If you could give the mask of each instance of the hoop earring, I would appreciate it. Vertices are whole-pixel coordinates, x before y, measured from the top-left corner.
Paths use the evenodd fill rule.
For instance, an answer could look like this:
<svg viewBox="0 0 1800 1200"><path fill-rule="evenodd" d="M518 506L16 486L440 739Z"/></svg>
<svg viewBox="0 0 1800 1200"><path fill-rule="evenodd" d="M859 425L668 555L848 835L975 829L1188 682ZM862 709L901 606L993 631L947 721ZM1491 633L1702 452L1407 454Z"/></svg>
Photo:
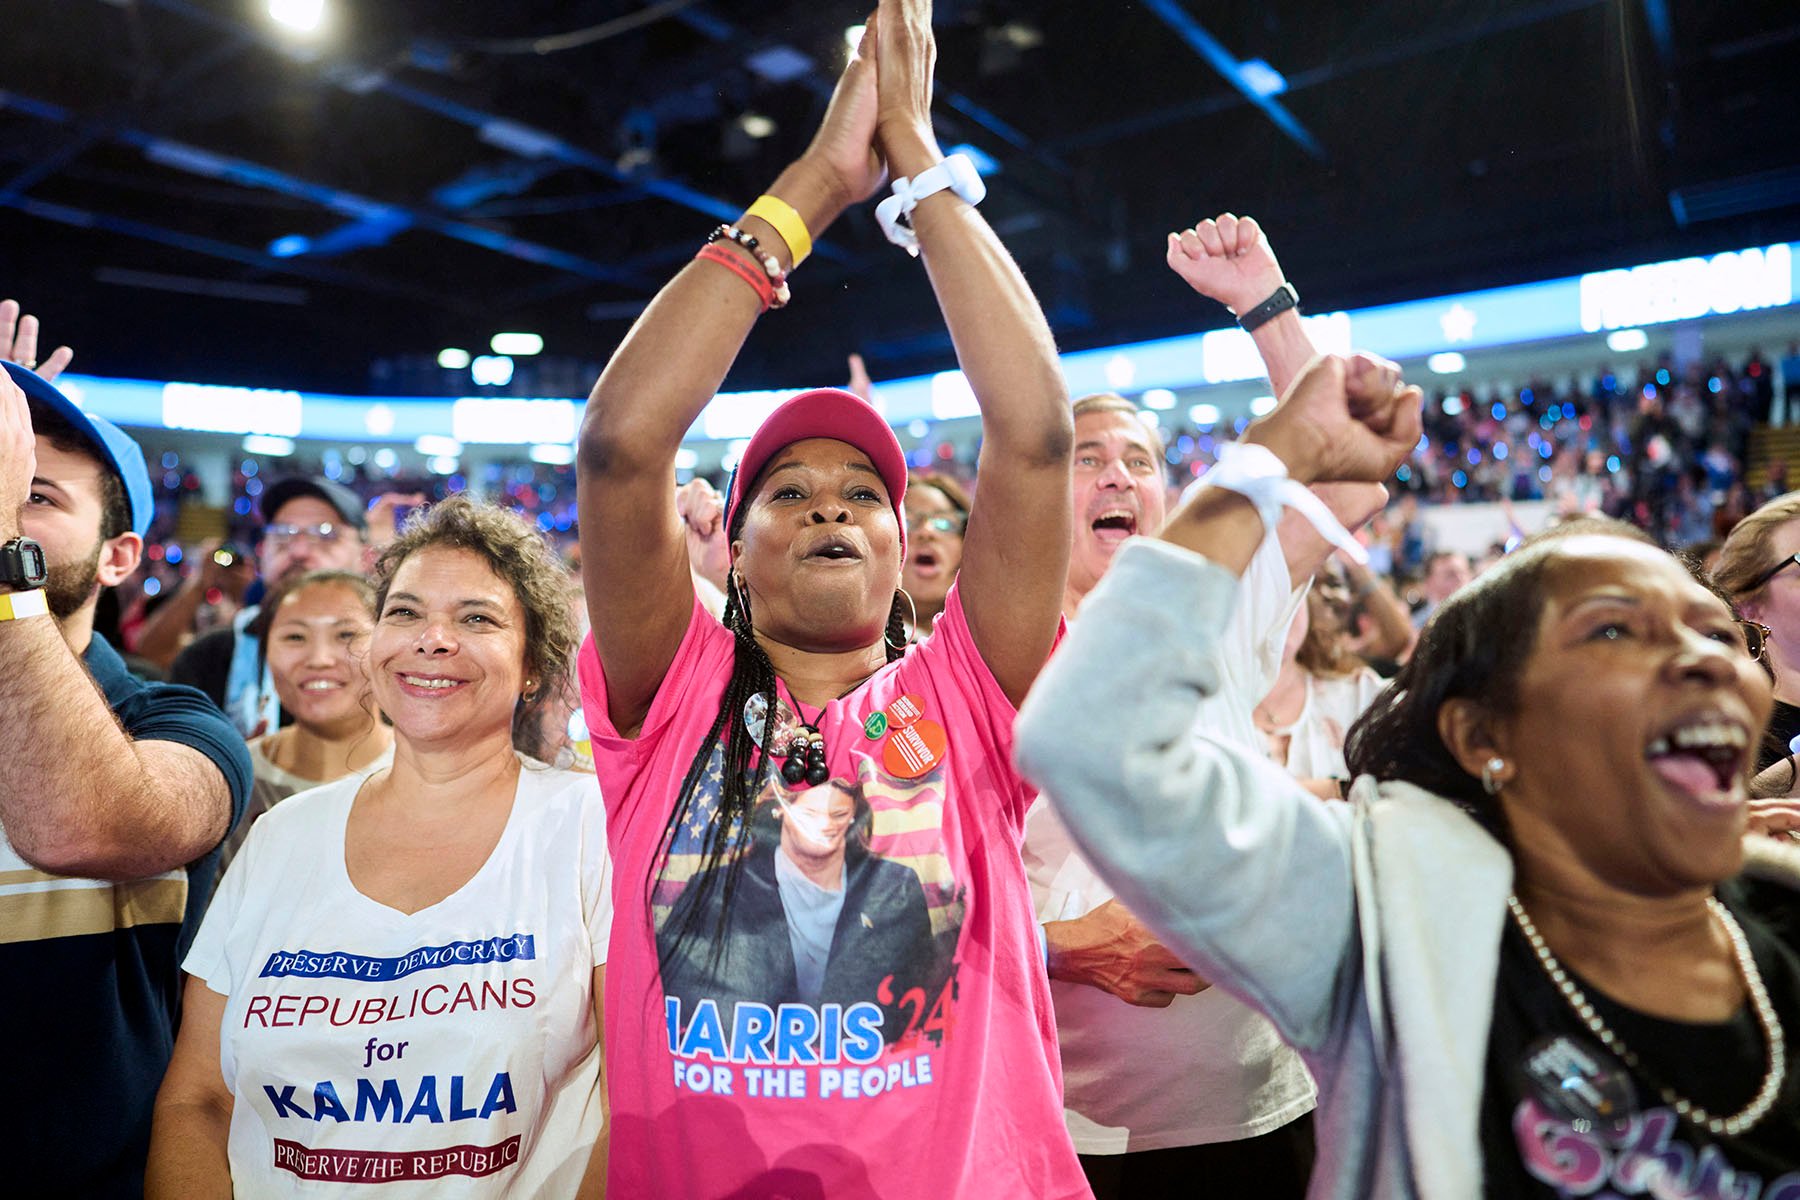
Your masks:
<svg viewBox="0 0 1800 1200"><path fill-rule="evenodd" d="M896 587L896 598L903 598L906 602L910 616L908 623L916 635L918 628L918 624L916 606L909 593L902 587ZM899 644L895 643L884 629L884 644L897 651L906 651L908 643L904 638Z"/></svg>
<svg viewBox="0 0 1800 1200"><path fill-rule="evenodd" d="M1506 768L1506 760L1495 755L1483 764L1480 777L1483 790L1489 797L1498 796L1503 786L1503 781L1498 778L1498 773Z"/></svg>
<svg viewBox="0 0 1800 1200"><path fill-rule="evenodd" d="M735 607L740 615L745 631L753 631L753 621L751 617L747 586L743 585L739 575L734 568L727 578L728 599L735 600Z"/></svg>

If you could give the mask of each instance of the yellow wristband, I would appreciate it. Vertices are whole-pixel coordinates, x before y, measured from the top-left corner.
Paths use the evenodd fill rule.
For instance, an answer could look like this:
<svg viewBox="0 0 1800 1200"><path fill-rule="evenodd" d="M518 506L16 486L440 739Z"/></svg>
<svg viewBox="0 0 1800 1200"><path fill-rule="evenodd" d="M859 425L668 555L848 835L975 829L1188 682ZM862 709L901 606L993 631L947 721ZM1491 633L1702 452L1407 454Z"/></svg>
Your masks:
<svg viewBox="0 0 1800 1200"><path fill-rule="evenodd" d="M787 245L792 257L792 267L796 268L811 254L812 238L798 212L784 200L765 193L751 205L745 214L762 219L774 228Z"/></svg>
<svg viewBox="0 0 1800 1200"><path fill-rule="evenodd" d="M29 617L47 615L49 611L46 592L40 589L12 593L0 593L0 621L8 621Z"/></svg>

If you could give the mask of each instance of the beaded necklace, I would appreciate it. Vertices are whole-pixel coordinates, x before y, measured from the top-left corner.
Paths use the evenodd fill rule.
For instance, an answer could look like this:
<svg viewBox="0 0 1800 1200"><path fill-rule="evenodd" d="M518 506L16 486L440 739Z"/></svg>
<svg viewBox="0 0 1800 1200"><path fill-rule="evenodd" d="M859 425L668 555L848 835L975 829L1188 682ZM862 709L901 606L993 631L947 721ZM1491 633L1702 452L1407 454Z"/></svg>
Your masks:
<svg viewBox="0 0 1800 1200"><path fill-rule="evenodd" d="M1738 1136L1756 1125L1772 1108L1786 1078L1786 1057L1783 1031L1740 926L1722 904L1710 896L1707 902L1713 915L1719 920L1733 946L1736 962L1766 1042L1767 1064L1761 1084L1747 1107L1729 1116L1716 1116L1657 1082L1634 1054L1603 1020L1585 995L1552 953L1516 895L1508 895L1508 905L1514 919L1547 974L1588 1030L1632 1070L1655 1087L1663 1101L1680 1116L1718 1136Z"/></svg>

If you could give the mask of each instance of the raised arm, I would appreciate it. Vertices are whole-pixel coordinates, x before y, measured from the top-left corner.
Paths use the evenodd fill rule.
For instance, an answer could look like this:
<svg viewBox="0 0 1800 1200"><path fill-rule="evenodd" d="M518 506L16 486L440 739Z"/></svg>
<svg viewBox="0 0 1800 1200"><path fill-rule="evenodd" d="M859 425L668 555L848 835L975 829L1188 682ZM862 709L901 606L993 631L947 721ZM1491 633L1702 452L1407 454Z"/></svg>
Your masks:
<svg viewBox="0 0 1800 1200"><path fill-rule="evenodd" d="M1023 699L1055 643L1070 546L1072 418L1051 332L1021 272L978 210L946 190L921 201L912 218L923 258L963 371L982 410L983 436L975 506L966 533L958 586L972 636L995 678L1015 705ZM935 56L929 0L881 0L879 49L880 139L892 174L912 178L942 159L930 122L931 74Z"/></svg>
<svg viewBox="0 0 1800 1200"><path fill-rule="evenodd" d="M1408 656L1416 640L1417 632L1411 624L1409 612L1388 583L1368 567L1338 551L1337 557L1356 602L1370 618L1374 627L1367 640L1354 647L1358 652L1401 661Z"/></svg>
<svg viewBox="0 0 1800 1200"><path fill-rule="evenodd" d="M1267 533L1258 509L1237 492L1202 485L1171 520L1160 544L1129 545L1084 604L1081 620L1022 711L1017 726L1018 758L1027 775L1041 783L1085 855L1131 911L1204 977L1250 1000L1300 1048L1315 1046L1328 1034L1338 970L1354 946L1350 810L1320 803L1261 755L1191 734L1198 703L1221 683L1215 645L1236 599L1234 577L1243 574ZM1275 414L1251 428L1244 441L1264 447L1298 482L1380 477L1417 438L1419 392L1399 387L1396 370L1370 360L1325 359L1303 373Z"/></svg>
<svg viewBox="0 0 1800 1200"><path fill-rule="evenodd" d="M717 391L760 312L757 294L732 271L712 261L689 263L651 302L611 359L590 396L578 444L579 515L585 593L615 729L628 736L636 734L686 631L694 598L684 527L670 501L676 488L674 458L684 435ZM819 236L844 208L871 195L883 171L872 149L876 112L873 62L853 54L811 146L774 183L768 192L793 208L812 235ZM746 214L736 224L789 269L795 256L774 226ZM723 242L750 269L761 273L762 265Z"/></svg>
<svg viewBox="0 0 1800 1200"><path fill-rule="evenodd" d="M1226 306L1235 315L1242 315L1272 297L1287 281L1270 243L1254 218L1226 213L1168 237L1167 264L1196 291ZM1318 354L1296 309L1289 308L1256 327L1250 334L1264 363L1275 395L1286 395L1303 368ZM1388 492L1380 481L1339 481L1316 490L1340 523L1353 531L1385 506ZM1310 580L1334 549L1305 521L1284 520L1279 535L1293 584L1297 587Z"/></svg>
<svg viewBox="0 0 1800 1200"><path fill-rule="evenodd" d="M219 763L230 763L239 771L238 796L248 792L250 769L242 743L220 714L197 694L171 694L155 723L138 722L139 737L127 735L54 617L41 614L0 622L0 706L9 716L0 726L0 759L8 763L8 781L0 786L0 826L21 858L45 873L126 881L157 874L201 858L225 836L233 818L234 793ZM56 521L73 503L62 489L37 478L36 440L26 395L6 375L0 375L0 543L21 536L21 510L27 503L44 505ZM196 747L212 748L218 760Z"/></svg>

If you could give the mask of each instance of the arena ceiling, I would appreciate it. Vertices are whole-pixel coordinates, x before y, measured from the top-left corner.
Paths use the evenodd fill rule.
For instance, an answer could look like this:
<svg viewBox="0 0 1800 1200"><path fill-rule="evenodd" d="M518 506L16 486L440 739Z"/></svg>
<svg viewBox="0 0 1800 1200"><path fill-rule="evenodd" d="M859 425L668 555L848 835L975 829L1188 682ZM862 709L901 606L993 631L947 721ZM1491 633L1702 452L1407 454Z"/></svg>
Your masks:
<svg viewBox="0 0 1800 1200"><path fill-rule="evenodd" d="M91 372L343 390L456 387L417 370L447 344L475 348L502 328L538 331L569 369L535 381L541 394L578 394L647 298L723 215L739 211L806 142L864 7L839 0L463 0L326 0L330 21L314 39L296 38L269 20L268 0L6 0L0 18L0 291L24 299ZM1066 349L1157 336L1223 323L1161 265L1163 233L1223 208L1260 217L1311 309L1347 307L1800 236L1800 9L1783 0L939 0L937 119L943 144L973 144L998 164L985 210L1030 275ZM730 383L741 387L838 379L845 352L861 350L877 378L948 366L949 348L919 266L882 241L869 211L850 213L795 282L796 305L763 323Z"/></svg>

